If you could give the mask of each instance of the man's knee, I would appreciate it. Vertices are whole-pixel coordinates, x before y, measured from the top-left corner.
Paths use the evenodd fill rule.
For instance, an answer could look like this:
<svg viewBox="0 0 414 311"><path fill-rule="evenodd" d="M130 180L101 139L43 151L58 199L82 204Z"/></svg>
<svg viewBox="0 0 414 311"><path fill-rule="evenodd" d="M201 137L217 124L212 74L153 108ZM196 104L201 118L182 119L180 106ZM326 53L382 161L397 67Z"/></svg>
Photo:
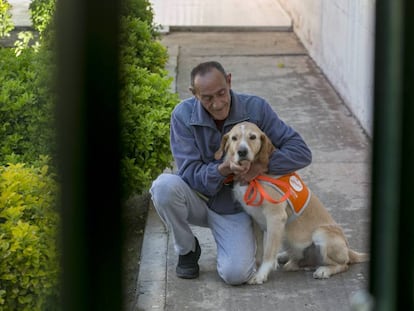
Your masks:
<svg viewBox="0 0 414 311"><path fill-rule="evenodd" d="M234 262L228 261L227 262L218 266L218 272L220 276L224 282L230 285L240 285L246 283L250 278L253 274L255 269L255 265L254 264L242 261L238 262L232 261Z"/></svg>
<svg viewBox="0 0 414 311"><path fill-rule="evenodd" d="M153 182L150 191L154 204L161 206L164 206L172 200L177 194L183 181L178 175L170 174L160 174Z"/></svg>

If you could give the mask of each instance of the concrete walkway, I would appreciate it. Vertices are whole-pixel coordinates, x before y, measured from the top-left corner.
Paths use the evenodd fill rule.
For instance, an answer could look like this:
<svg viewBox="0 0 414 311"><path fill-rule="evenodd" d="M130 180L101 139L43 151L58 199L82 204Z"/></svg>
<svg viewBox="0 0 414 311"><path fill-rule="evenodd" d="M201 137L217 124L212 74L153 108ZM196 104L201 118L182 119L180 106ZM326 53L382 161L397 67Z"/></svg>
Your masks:
<svg viewBox="0 0 414 311"><path fill-rule="evenodd" d="M232 88L237 91L256 94L266 98L282 118L300 132L313 152L313 163L299 173L325 204L336 220L343 228L353 249L368 251L370 177L369 173L370 153L370 142L359 125L292 32L256 32L251 28L243 32L224 32L225 28L221 28L219 32L173 32L164 36L161 41L168 47L170 56L169 71L175 79L174 87L182 98L189 97L189 73L194 65L207 60L219 60L232 75ZM177 257L174 253L171 238L152 207L149 212L141 256L137 304L134 310L288 310L321 310L351 310L351 299L367 287L368 275L368 263L354 265L345 273L334 276L327 280L314 280L310 271L292 272L273 271L267 283L257 286L246 285L235 287L224 284L216 272L216 245L209 230L195 227L194 232L201 242L202 254L200 260L200 278L193 280L181 280L174 275Z"/></svg>

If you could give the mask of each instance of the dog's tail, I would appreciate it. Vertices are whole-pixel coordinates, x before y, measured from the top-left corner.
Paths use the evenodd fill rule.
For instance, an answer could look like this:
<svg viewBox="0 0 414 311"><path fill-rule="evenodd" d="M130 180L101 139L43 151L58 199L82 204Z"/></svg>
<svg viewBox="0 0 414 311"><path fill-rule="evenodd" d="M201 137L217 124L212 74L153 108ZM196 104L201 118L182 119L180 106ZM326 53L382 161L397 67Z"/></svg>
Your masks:
<svg viewBox="0 0 414 311"><path fill-rule="evenodd" d="M359 263L369 261L370 257L368 253L363 253L355 251L351 249L348 250L348 251L350 262L351 264L355 263Z"/></svg>

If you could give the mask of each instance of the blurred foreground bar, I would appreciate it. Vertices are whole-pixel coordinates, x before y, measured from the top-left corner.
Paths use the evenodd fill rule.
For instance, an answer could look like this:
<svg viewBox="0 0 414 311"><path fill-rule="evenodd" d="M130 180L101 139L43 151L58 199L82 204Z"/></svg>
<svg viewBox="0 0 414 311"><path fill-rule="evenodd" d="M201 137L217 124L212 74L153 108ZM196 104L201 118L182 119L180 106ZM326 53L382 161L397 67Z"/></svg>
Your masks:
<svg viewBox="0 0 414 311"><path fill-rule="evenodd" d="M414 8L413 1L407 0L377 0L376 5L375 85L374 90L374 148L373 153L372 232L371 236L372 248L370 276L370 291L374 299L374 310L414 310L414 213L413 200L411 196L414 172L414 47Z"/></svg>
<svg viewBox="0 0 414 311"><path fill-rule="evenodd" d="M121 220L120 187L119 90L118 74L119 0L58 0L57 5L57 28L58 96L57 114L60 174L62 185L61 203L63 256L62 261L63 274L62 297L63 310L122 310L121 265Z"/></svg>

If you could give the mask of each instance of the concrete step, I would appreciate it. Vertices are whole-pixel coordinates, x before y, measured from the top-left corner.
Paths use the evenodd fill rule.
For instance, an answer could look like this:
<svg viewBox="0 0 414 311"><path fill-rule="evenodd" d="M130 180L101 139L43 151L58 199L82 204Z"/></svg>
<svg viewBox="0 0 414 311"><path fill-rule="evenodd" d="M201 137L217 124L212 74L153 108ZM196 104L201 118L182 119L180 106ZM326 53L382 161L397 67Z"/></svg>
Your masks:
<svg viewBox="0 0 414 311"><path fill-rule="evenodd" d="M154 22L162 26L167 31L288 31L292 29L292 22L290 18L284 11L276 0L259 0L251 1L229 0L211 0L207 1L193 0L173 0L169 1L161 0L151 0L155 15Z"/></svg>

